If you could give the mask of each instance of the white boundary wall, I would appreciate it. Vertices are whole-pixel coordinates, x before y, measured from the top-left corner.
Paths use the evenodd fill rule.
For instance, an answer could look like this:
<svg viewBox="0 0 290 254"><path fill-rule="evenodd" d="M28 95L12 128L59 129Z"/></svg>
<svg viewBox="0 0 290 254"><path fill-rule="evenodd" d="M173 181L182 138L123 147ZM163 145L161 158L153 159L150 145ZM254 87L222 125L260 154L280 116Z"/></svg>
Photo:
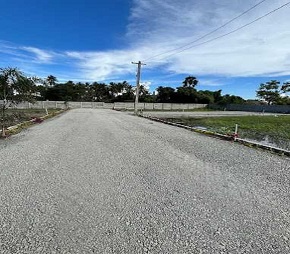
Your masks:
<svg viewBox="0 0 290 254"><path fill-rule="evenodd" d="M124 110L134 110L134 102L117 102L113 103L95 102L74 102L54 101L38 101L33 104L27 102L18 104L16 108L34 108L38 109L45 108L66 108L66 106L70 108L92 108ZM138 103L137 108L145 110L185 110L199 108L205 108L208 104L187 104L165 103Z"/></svg>

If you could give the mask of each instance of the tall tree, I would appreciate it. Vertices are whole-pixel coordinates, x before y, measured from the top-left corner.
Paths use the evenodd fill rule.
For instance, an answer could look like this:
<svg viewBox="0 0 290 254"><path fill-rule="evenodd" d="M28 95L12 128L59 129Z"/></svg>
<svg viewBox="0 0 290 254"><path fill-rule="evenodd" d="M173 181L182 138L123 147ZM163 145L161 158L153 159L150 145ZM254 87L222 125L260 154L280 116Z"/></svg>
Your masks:
<svg viewBox="0 0 290 254"><path fill-rule="evenodd" d="M143 85L140 85L139 94L140 92L140 97L148 95L149 93L148 89Z"/></svg>
<svg viewBox="0 0 290 254"><path fill-rule="evenodd" d="M93 90L93 97L94 101L103 102L107 102L109 99L109 91L108 86L104 83L99 83L95 82L91 85L91 89Z"/></svg>
<svg viewBox="0 0 290 254"><path fill-rule="evenodd" d="M171 87L166 87L160 86L155 90L158 92L157 97L157 101L160 102L164 103L169 102L173 102L175 94L175 89Z"/></svg>
<svg viewBox="0 0 290 254"><path fill-rule="evenodd" d="M114 98L118 96L119 95L121 95L124 89L124 84L125 86L124 82L122 83L118 83L110 82L109 86L109 90L112 97Z"/></svg>
<svg viewBox="0 0 290 254"><path fill-rule="evenodd" d="M284 82L281 88L282 93L285 93L290 92L290 82L288 81L289 82Z"/></svg>
<svg viewBox="0 0 290 254"><path fill-rule="evenodd" d="M245 102L245 101L242 97L233 95L231 95L227 94L221 97L223 98L219 101L218 102L219 105L236 104L244 104Z"/></svg>
<svg viewBox="0 0 290 254"><path fill-rule="evenodd" d="M52 75L50 75L46 78L45 83L46 85L51 87L55 86L57 81L58 81L56 77Z"/></svg>
<svg viewBox="0 0 290 254"><path fill-rule="evenodd" d="M199 101L199 94L195 88L188 86L183 86L181 87L177 87L176 97L175 102L182 103L198 103Z"/></svg>
<svg viewBox="0 0 290 254"><path fill-rule="evenodd" d="M129 82L124 81L122 84L123 88L123 92L121 98L119 98L123 101L134 101L134 90L133 86L128 83Z"/></svg>
<svg viewBox="0 0 290 254"><path fill-rule="evenodd" d="M218 90L213 92L214 102L215 103L219 102L222 98L222 90Z"/></svg>
<svg viewBox="0 0 290 254"><path fill-rule="evenodd" d="M198 81L196 77L192 76L188 76L188 78L187 76L183 82L182 82L184 87L192 87L194 88L198 83Z"/></svg>
<svg viewBox="0 0 290 254"><path fill-rule="evenodd" d="M37 82L37 78L28 78L21 72L17 68L0 68L0 98L1 114L2 136L5 136L5 129L7 121L9 120L6 112L9 107L24 101L33 102L35 98L36 87L35 82Z"/></svg>
<svg viewBox="0 0 290 254"><path fill-rule="evenodd" d="M271 80L271 81L264 83L260 84L260 86L258 90L256 91L257 97L258 97L264 100L268 103L268 105L272 104L276 104L279 100L280 99L279 86L280 82L276 80Z"/></svg>

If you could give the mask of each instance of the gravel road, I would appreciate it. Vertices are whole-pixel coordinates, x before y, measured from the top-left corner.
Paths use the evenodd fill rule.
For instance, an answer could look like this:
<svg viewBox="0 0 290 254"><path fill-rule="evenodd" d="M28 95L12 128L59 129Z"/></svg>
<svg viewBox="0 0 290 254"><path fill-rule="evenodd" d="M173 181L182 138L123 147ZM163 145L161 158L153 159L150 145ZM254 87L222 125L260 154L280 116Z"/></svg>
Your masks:
<svg viewBox="0 0 290 254"><path fill-rule="evenodd" d="M0 141L0 253L180 253L290 253L290 183L289 179L290 159L265 152L248 148L241 145L203 136L196 133L118 112L108 110L76 109L36 126L8 139Z"/></svg>

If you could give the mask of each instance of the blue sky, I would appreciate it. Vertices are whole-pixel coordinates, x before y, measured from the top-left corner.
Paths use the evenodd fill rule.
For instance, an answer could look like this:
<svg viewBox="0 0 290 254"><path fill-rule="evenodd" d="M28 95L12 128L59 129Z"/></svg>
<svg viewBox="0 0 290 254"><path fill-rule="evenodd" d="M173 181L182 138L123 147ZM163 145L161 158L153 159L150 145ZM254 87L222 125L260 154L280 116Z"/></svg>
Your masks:
<svg viewBox="0 0 290 254"><path fill-rule="evenodd" d="M160 85L178 87L186 76L193 75L199 79L198 89L217 90L222 88L223 94L228 93L248 98L255 98L255 91L261 83L273 79L277 79L282 82L290 80L290 23L289 19L290 5L255 23L237 32L210 43L194 47L175 55L165 54L154 58L150 57L184 46L228 21L260 1L258 0L122 0L1 0L0 31L0 67L14 66L30 75L35 75L43 78L49 75L54 75L61 81L97 81L107 82L128 80L133 86L135 82L136 66L131 64L131 61L148 60L142 70L142 82L149 86L151 91ZM245 15L222 29L200 41L206 41L231 31L288 2L287 0L267 0Z"/></svg>

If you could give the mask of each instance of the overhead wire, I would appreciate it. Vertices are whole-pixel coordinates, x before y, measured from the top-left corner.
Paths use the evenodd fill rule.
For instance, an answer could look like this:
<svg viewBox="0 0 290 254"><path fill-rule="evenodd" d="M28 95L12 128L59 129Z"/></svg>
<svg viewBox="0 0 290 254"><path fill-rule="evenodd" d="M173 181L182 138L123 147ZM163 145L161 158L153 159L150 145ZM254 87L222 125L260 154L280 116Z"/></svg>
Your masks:
<svg viewBox="0 0 290 254"><path fill-rule="evenodd" d="M205 38L214 33L225 27L236 20L248 13L250 13L249 12L268 0L262 0L237 16L228 21L222 25L209 32L198 38L182 46L164 52L150 57L142 61L147 61L160 56L173 52L177 50L182 49Z"/></svg>
<svg viewBox="0 0 290 254"><path fill-rule="evenodd" d="M176 52L166 56L158 60L163 60L180 53L195 47L197 47L211 42L225 37L238 31L268 16L289 5L290 3L290 1L280 6L265 14L248 23L245 24L229 32L211 39L198 44L195 44L189 47L184 48ZM150 62L155 62L153 61L152 61Z"/></svg>

